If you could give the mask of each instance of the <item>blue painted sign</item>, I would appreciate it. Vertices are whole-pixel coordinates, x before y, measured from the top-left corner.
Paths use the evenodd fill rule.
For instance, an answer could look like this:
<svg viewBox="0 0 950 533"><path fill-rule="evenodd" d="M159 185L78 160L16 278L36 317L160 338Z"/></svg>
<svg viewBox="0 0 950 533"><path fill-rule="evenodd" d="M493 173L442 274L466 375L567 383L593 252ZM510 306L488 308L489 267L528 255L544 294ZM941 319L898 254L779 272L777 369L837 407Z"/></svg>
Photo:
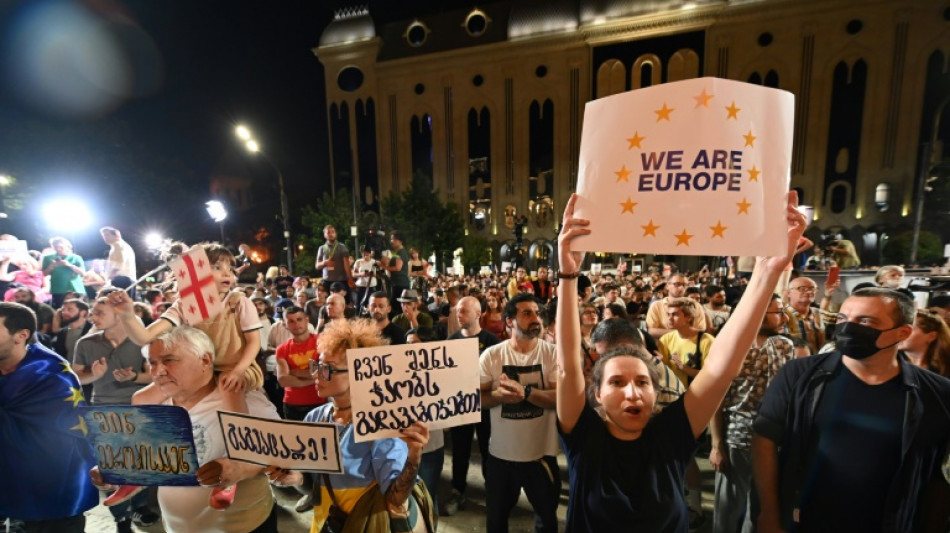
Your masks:
<svg viewBox="0 0 950 533"><path fill-rule="evenodd" d="M190 418L187 411L181 407L160 405L132 406L117 405L113 406L89 406L81 409L88 433L87 438L92 444L103 480L107 483L115 485L167 486L198 486L196 473L198 465Z"/></svg>

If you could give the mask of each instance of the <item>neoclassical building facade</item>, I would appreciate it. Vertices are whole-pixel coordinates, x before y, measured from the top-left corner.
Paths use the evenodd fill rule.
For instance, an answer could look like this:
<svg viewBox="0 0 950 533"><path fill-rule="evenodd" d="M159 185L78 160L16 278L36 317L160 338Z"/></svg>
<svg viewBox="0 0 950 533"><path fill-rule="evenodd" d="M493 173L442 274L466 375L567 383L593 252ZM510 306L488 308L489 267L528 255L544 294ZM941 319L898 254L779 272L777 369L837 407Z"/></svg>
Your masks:
<svg viewBox="0 0 950 533"><path fill-rule="evenodd" d="M882 238L913 225L919 181L943 156L950 120L940 121L950 90L950 2L934 0L756 0L729 1L621 0L549 0L497 3L406 20L377 26L366 8L342 9L325 29L314 52L325 68L333 190L352 189L364 209L379 210L379 197L408 186L414 176L424 176L447 199L459 203L468 214L467 230L495 243L497 262L513 245L516 217L526 215L524 245L530 268L551 260L560 212L575 187L585 103L607 95L688 78L715 76L779 88L795 94L796 104L791 187L798 189L803 203L814 207L813 236L829 230L852 239L866 263L878 264Z"/></svg>

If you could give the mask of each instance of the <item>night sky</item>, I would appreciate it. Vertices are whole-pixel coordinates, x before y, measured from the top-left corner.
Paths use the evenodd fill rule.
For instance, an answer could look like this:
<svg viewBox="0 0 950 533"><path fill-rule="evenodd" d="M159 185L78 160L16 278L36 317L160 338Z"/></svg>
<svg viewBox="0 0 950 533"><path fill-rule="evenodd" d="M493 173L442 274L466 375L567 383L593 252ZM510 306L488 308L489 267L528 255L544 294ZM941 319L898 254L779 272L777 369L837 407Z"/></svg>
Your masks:
<svg viewBox="0 0 950 533"><path fill-rule="evenodd" d="M208 177L222 173L250 177L262 188L262 209L278 211L273 169L245 152L232 133L237 122L247 123L285 176L293 215L324 192L329 171L323 68L311 51L336 9L353 3L310 0L265 1L209 0L48 0L0 1L0 58L3 74L0 96L0 173L12 175L18 183L5 189L9 218L0 220L0 231L28 239L32 248L40 248L46 238L58 232L73 240L80 255L101 258L107 250L95 230L104 223L118 226L137 249L146 231L156 229L188 241L217 238L218 229L202 210L209 197ZM393 21L474 5L470 2L430 1L365 1L377 26ZM45 200L63 196L86 201L92 212L91 226L85 229L50 230L39 211ZM227 225L242 225L241 219L226 222L226 231L237 233L251 229Z"/></svg>

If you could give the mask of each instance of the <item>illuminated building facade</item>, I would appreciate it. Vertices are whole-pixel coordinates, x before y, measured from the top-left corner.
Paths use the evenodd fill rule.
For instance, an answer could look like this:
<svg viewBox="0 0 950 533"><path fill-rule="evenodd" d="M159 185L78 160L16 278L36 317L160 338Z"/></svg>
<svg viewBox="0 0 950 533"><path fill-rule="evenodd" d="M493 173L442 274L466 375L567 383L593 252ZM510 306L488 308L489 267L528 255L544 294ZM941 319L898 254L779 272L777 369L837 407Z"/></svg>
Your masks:
<svg viewBox="0 0 950 533"><path fill-rule="evenodd" d="M314 52L325 67L333 187L354 189L365 209L378 209L378 197L408 186L414 174L426 176L445 198L468 208L468 230L494 241L497 249L511 240L516 215L528 215L525 237L531 267L551 256L562 206L575 187L584 105L590 100L633 89L702 76L716 76L780 88L796 95L796 116L791 187L798 189L803 203L815 207L811 235L839 231L854 242L866 263L878 264L882 237L912 225L919 177L944 158L941 140L950 138L950 120L937 121L950 91L950 2L933 0L757 0L733 1L550 0L494 4L376 26L365 8L342 9L325 30ZM938 141L928 162L924 143Z"/></svg>

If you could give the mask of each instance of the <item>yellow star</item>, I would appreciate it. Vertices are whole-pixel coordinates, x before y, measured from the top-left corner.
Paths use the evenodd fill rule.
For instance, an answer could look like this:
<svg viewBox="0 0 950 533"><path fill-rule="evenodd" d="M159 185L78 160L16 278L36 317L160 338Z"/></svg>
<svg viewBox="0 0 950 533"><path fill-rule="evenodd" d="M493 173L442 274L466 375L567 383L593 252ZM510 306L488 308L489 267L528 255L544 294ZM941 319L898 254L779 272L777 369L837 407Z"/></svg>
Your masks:
<svg viewBox="0 0 950 533"><path fill-rule="evenodd" d="M632 202L630 197L628 196L627 201L619 204L623 207L621 214L628 212L634 214L633 208L639 203L635 202Z"/></svg>
<svg viewBox="0 0 950 533"><path fill-rule="evenodd" d="M647 225L641 225L640 227L644 229L643 237L648 236L648 235L656 237L656 230L661 227L653 224L652 218Z"/></svg>
<svg viewBox="0 0 950 533"><path fill-rule="evenodd" d="M743 200L741 203L736 203L736 204L739 208L738 213L736 214L740 214L744 213L749 214L749 208L752 204L748 203L745 197Z"/></svg>
<svg viewBox="0 0 950 533"><path fill-rule="evenodd" d="M668 108L664 101L662 108L654 111L658 116L656 122L658 122L665 119L665 120L670 121L670 114L675 110L672 108Z"/></svg>
<svg viewBox="0 0 950 533"><path fill-rule="evenodd" d="M626 169L625 165L623 165L621 170L614 173L617 175L617 182L623 181L628 182L628 178L632 171Z"/></svg>
<svg viewBox="0 0 950 533"><path fill-rule="evenodd" d="M65 402L73 402L73 407L78 406L81 401L86 400L82 396L82 388L76 389L70 387L69 390L72 394L62 400Z"/></svg>
<svg viewBox="0 0 950 533"><path fill-rule="evenodd" d="M78 424L68 429L77 430L81 432L84 436L88 436L88 429L86 424L84 418L80 416Z"/></svg>
<svg viewBox="0 0 950 533"><path fill-rule="evenodd" d="M638 130L633 137L625 139L629 142L628 150L634 148L634 147L642 149L641 142L646 138L639 135Z"/></svg>
<svg viewBox="0 0 950 533"><path fill-rule="evenodd" d="M734 101L733 101L730 106L726 106L725 109L728 111L727 120L731 118L737 120L738 112L742 110L736 107Z"/></svg>
<svg viewBox="0 0 950 533"><path fill-rule="evenodd" d="M721 224L721 220L717 222L717 226L710 226L710 228L713 232L711 238L719 237L724 239L724 231L728 228Z"/></svg>
<svg viewBox="0 0 950 533"><path fill-rule="evenodd" d="M70 387L71 395L63 400L66 401L73 401L73 407L77 407L79 402L85 401L84 399L81 388L74 388Z"/></svg>
<svg viewBox="0 0 950 533"><path fill-rule="evenodd" d="M748 171L749 173L749 180L750 182L754 181L758 182L758 177L761 172L757 169L755 165L753 165L753 167Z"/></svg>
<svg viewBox="0 0 950 533"><path fill-rule="evenodd" d="M72 371L68 362L64 360L65 361L60 361L59 363L63 368L62 373L68 373Z"/></svg>
<svg viewBox="0 0 950 533"><path fill-rule="evenodd" d="M757 137L753 135L751 129L750 129L748 134L744 135L742 136L744 137L746 141L745 146L748 147L753 147L754 149L754 142L757 138Z"/></svg>
<svg viewBox="0 0 950 533"><path fill-rule="evenodd" d="M689 240L694 236L687 233L685 227L682 233L674 236L677 238L677 242L676 246L683 245L689 246Z"/></svg>
<svg viewBox="0 0 950 533"><path fill-rule="evenodd" d="M702 94L692 97L697 101L696 108L700 107L700 106L708 108L709 106L709 102L715 95L710 95L706 93L705 89L704 87L701 93Z"/></svg>

